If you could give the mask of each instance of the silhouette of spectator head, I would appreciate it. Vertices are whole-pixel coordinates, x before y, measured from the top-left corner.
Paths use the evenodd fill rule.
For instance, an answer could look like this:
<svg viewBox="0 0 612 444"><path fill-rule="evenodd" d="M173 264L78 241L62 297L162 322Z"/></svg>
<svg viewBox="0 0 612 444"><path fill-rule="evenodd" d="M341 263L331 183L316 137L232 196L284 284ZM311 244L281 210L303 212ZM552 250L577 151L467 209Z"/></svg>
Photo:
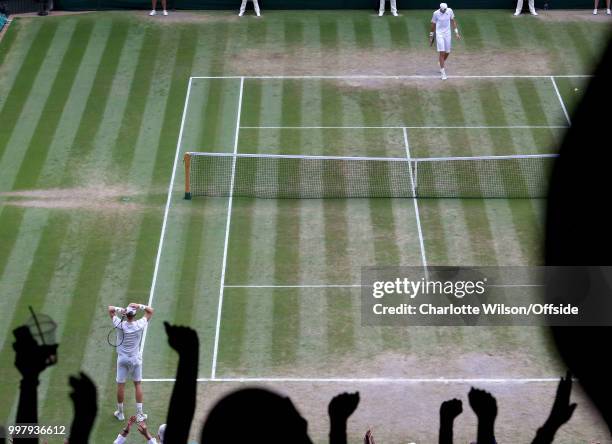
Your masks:
<svg viewBox="0 0 612 444"><path fill-rule="evenodd" d="M612 242L610 217L606 214L609 210L610 170L612 155L608 136L602 137L599 127L601 123L600 110L609 108L612 98L612 89L609 84L612 74L612 41L610 41L604 56L571 118L572 124L565 137L551 177L547 214L545 258L546 265L565 266L587 265L612 266ZM556 327L551 330L560 354L571 371L578 379L612 431L612 376L608 366L609 348L612 341L612 327ZM603 295L603 301L612 296L612 291L607 291L608 295ZM574 291L576 299L582 297L581 291Z"/></svg>
<svg viewBox="0 0 612 444"><path fill-rule="evenodd" d="M201 443L212 444L234 442L250 442L259 441L263 439L259 434L265 434L265 442L269 444L278 443L306 444L312 442L307 433L307 422L298 412L289 398L264 389L256 388L249 388L233 392L221 399L210 412L202 429L201 438Z"/></svg>

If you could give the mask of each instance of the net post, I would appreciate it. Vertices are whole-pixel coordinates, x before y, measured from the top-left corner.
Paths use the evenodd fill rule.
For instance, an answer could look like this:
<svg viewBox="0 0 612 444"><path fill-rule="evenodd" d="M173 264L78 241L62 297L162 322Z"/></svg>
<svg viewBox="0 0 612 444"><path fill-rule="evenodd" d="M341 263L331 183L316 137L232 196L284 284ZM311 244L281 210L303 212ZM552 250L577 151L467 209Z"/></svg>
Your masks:
<svg viewBox="0 0 612 444"><path fill-rule="evenodd" d="M184 199L187 200L191 200L190 177L190 172L191 154L189 153L185 153L184 156L185 180L185 192Z"/></svg>

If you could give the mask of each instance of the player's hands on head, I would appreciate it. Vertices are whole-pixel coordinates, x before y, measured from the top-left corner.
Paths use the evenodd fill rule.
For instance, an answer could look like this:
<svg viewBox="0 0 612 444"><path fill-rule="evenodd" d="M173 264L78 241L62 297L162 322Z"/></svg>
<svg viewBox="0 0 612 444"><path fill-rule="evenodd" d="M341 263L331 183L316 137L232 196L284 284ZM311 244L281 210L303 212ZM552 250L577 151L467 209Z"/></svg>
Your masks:
<svg viewBox="0 0 612 444"><path fill-rule="evenodd" d="M440 411L440 416L442 420L452 421L459 415L462 413L462 401L458 399L453 399L445 401L441 404Z"/></svg>
<svg viewBox="0 0 612 444"><path fill-rule="evenodd" d="M177 351L179 354L195 350L199 350L199 340L196 331L188 327L171 325L167 322L164 322L164 326L167 334L170 347Z"/></svg>
<svg viewBox="0 0 612 444"><path fill-rule="evenodd" d="M13 332L16 340L13 344L13 348L16 354L15 359L15 366L24 378L37 378L40 373L50 366L57 362L57 344L53 345L38 345L27 325L16 328Z"/></svg>
<svg viewBox="0 0 612 444"><path fill-rule="evenodd" d="M358 406L360 400L359 391L354 393L343 393L336 396L331 400L328 406L328 415L333 419L346 421L351 416Z"/></svg>
<svg viewBox="0 0 612 444"><path fill-rule="evenodd" d="M478 389L472 387L468 395L469 402L472 409L479 419L484 420L494 420L497 415L497 406L495 398L491 394L486 391Z"/></svg>

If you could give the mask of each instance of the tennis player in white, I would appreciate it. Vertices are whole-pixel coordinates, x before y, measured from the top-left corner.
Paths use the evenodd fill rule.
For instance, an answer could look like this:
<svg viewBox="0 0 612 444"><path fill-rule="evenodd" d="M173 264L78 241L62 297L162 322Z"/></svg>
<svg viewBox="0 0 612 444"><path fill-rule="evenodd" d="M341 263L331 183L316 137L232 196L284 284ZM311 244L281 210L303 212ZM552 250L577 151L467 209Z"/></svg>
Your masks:
<svg viewBox="0 0 612 444"><path fill-rule="evenodd" d="M141 385L142 377L142 356L140 350L140 344L144 330L153 314L153 310L151 307L131 302L127 308L108 306L108 312L116 329L117 341L117 372L116 376L117 386L117 409L114 413L115 417L122 422L125 418L123 404L125 393L125 384L128 376L133 380L135 388L136 410L137 423L146 420L147 416L143 411L143 394ZM144 311L144 316L136 320L136 314L138 310Z"/></svg>
<svg viewBox="0 0 612 444"><path fill-rule="evenodd" d="M437 48L439 55L439 62L441 77L444 80L448 79L445 71L445 63L451 51L451 27L453 28L457 39L461 39L455 18L453 10L448 7L446 3L441 3L440 8L433 13L431 24L430 40L435 37Z"/></svg>

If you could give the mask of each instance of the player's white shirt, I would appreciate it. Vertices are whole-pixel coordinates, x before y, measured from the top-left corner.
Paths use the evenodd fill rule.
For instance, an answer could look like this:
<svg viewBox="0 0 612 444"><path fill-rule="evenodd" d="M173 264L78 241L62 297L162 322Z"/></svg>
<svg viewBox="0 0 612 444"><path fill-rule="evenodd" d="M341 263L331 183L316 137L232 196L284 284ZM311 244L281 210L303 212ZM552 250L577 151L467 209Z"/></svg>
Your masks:
<svg viewBox="0 0 612 444"><path fill-rule="evenodd" d="M121 323L121 319L117 316L113 316L113 323L116 327L117 331L117 344L121 344L117 348L118 354L125 357L135 357L139 356L139 348L144 329L147 323L146 316L132 322L125 320Z"/></svg>
<svg viewBox="0 0 612 444"><path fill-rule="evenodd" d="M443 14L439 9L434 12L432 18L432 23L436 23L436 33L451 33L451 19L454 19L454 13L451 8L447 8Z"/></svg>

